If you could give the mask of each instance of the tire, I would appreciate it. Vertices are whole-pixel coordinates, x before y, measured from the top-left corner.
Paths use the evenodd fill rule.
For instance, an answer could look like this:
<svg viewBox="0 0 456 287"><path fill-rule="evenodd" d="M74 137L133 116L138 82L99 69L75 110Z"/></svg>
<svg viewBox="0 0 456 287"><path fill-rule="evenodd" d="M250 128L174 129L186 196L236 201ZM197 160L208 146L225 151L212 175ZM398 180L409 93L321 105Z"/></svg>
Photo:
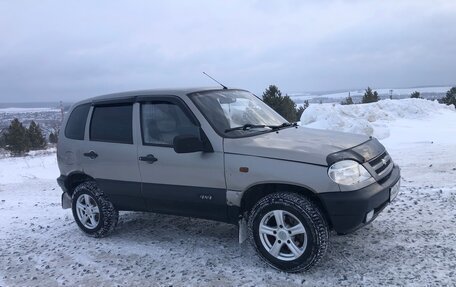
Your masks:
<svg viewBox="0 0 456 287"><path fill-rule="evenodd" d="M305 197L294 193L278 192L266 196L262 198L255 204L250 213L248 223L249 235L249 239L259 255L266 263L277 269L287 272L298 272L310 269L314 265L318 263L324 256L328 247L329 241L329 230L328 225L323 215L318 207L312 202Z"/></svg>
<svg viewBox="0 0 456 287"><path fill-rule="evenodd" d="M99 238L104 237L113 231L118 221L119 214L117 210L114 206L104 194L102 190L98 188L95 182L91 181L82 183L76 187L72 196L72 210L75 221L81 230L89 236Z"/></svg>

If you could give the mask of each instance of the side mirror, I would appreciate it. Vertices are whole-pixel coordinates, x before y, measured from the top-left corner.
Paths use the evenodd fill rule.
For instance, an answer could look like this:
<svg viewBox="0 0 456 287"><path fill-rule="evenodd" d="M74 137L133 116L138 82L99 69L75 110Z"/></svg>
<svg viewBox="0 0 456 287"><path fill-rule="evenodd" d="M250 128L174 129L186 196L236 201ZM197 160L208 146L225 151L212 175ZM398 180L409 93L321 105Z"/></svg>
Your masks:
<svg viewBox="0 0 456 287"><path fill-rule="evenodd" d="M173 143L174 149L176 153L190 153L194 152L205 151L204 144L199 138L193 135L179 135L174 138Z"/></svg>

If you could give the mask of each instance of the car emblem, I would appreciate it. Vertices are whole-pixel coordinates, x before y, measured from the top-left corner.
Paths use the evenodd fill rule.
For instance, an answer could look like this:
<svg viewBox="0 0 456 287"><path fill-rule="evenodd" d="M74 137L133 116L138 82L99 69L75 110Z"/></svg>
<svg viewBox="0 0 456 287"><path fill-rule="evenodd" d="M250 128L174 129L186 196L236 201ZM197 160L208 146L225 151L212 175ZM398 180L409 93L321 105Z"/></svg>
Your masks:
<svg viewBox="0 0 456 287"><path fill-rule="evenodd" d="M387 164L387 160L383 159L381 159L382 164L385 165Z"/></svg>

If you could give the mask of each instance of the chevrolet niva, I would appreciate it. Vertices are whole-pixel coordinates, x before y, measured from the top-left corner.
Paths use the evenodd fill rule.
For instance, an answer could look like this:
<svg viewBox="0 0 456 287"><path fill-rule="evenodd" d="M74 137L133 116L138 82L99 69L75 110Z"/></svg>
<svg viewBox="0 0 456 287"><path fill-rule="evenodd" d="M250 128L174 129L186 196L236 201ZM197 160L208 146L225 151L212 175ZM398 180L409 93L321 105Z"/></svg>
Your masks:
<svg viewBox="0 0 456 287"><path fill-rule="evenodd" d="M74 104L67 114L60 133L57 156L61 175L57 180L63 190L62 208L71 208L76 223L83 232L94 237L104 237L117 225L119 211L147 211L215 220L238 225L240 241L248 237L261 258L275 268L291 273L308 269L319 261L327 251L330 229L343 235L371 222L398 195L400 184L400 170L377 139L362 135L312 129L288 122L253 94L243 89L206 89L148 90L113 94L88 99Z"/></svg>

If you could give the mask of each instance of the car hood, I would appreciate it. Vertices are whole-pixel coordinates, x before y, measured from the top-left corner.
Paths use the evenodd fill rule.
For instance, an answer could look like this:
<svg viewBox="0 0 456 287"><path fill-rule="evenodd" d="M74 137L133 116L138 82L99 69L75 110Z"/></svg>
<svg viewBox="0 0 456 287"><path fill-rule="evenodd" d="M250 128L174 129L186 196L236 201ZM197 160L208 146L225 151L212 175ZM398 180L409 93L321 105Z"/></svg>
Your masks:
<svg viewBox="0 0 456 287"><path fill-rule="evenodd" d="M288 160L321 165L328 165L326 159L329 154L354 147L368 141L370 137L363 135L299 127L283 129L277 132L270 132L249 137L237 138L225 138L224 143L224 152L244 155L265 157L282 160Z"/></svg>

